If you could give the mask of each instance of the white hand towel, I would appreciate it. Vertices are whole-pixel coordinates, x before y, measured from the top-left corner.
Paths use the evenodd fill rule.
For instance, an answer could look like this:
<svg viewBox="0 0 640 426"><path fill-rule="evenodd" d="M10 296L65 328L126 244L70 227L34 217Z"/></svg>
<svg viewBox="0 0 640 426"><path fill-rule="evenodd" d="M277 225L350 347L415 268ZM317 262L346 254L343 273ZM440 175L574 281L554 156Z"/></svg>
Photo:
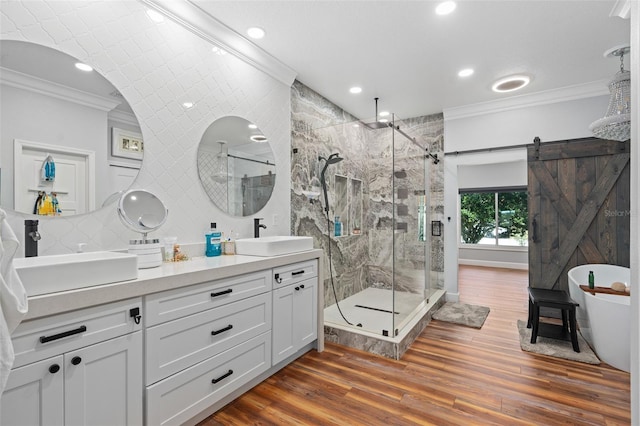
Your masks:
<svg viewBox="0 0 640 426"><path fill-rule="evenodd" d="M20 244L15 234L6 220L6 213L0 209L0 396L4 390L14 359L14 352L11 337L12 333L26 314L28 309L27 295L23 285L13 265L13 258Z"/></svg>

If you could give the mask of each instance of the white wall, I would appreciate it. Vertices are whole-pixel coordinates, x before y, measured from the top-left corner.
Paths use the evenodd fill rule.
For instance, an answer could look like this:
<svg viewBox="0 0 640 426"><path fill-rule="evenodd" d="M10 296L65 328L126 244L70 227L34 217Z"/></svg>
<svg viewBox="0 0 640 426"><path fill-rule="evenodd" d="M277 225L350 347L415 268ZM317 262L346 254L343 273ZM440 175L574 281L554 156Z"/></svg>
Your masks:
<svg viewBox="0 0 640 426"><path fill-rule="evenodd" d="M631 164L631 256L630 256L632 284L635 290L631 295L631 409L632 413L631 424L636 425L640 424L640 290L640 239L640 108L638 108L640 96L640 2L631 0L631 52L630 56L631 84L631 97L636 100L632 103Z"/></svg>
<svg viewBox="0 0 640 426"><path fill-rule="evenodd" d="M490 150L486 152L454 155L449 153L500 147L507 148L511 146L533 143L534 137L539 136L543 142L591 136L588 127L590 123L604 114L608 103L606 84L601 90L590 88L579 88L590 97L580 98L576 88L526 96L520 96L507 100L468 106L463 108L445 110L445 160L445 217L450 218L445 235L445 286L450 300L458 300L457 272L459 261L467 263L494 265L499 266L500 259L505 259L502 251L481 251L459 253L457 213L458 205L458 167L499 163L515 163L526 164L526 148ZM509 267L524 267L525 263L519 265L513 264L524 258L520 252L508 260Z"/></svg>
<svg viewBox="0 0 640 426"><path fill-rule="evenodd" d="M252 236L252 218L231 217L214 206L201 187L197 176L196 155L199 141L206 128L216 119L228 115L241 116L257 124L271 142L276 160L278 177L272 198L260 215L269 226L264 235L288 234L290 229L290 211L281 207L290 203L290 87L232 54L222 56L212 53L212 44L168 19L158 25L147 18L144 3L131 1L103 2L12 1L0 3L2 18L0 38L30 41L57 49L92 65L121 92L137 116L145 142L145 156L141 170L133 186L153 191L169 208L168 221L152 237L177 236L182 243L203 242L203 234L213 220L222 229L231 229L243 236ZM88 243L87 250L127 248L128 240L138 235L122 226L113 205L90 214L67 218L39 218L41 238L38 251L43 255L72 252L80 241ZM30 216L9 212L9 222L19 238L23 238L24 219ZM181 105L186 99L196 103L194 108L185 111ZM271 218L278 215L278 223L274 225Z"/></svg>

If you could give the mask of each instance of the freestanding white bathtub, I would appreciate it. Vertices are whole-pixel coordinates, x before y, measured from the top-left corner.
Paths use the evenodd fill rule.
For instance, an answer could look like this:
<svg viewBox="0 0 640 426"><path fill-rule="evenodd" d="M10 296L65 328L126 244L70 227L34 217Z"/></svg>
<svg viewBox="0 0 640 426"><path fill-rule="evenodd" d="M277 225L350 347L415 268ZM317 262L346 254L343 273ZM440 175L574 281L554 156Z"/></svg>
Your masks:
<svg viewBox="0 0 640 426"><path fill-rule="evenodd" d="M603 264L588 264L572 268L568 273L568 282L570 295L573 300L580 304L576 311L577 322L581 333L602 361L614 367L627 372L630 372L630 296L597 293L593 295L582 290L578 285L587 285L589 270L594 272L596 286L609 287L614 282L622 282L630 286L630 269L619 266Z"/></svg>

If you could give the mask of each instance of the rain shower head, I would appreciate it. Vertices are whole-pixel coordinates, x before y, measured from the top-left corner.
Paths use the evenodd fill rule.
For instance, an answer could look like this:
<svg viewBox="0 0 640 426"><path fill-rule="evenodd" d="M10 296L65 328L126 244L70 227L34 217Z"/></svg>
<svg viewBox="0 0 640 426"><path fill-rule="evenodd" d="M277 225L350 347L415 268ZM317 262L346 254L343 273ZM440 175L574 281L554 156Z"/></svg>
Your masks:
<svg viewBox="0 0 640 426"><path fill-rule="evenodd" d="M369 123L365 123L364 121L360 120L360 124L361 123L366 127L373 130L391 127L394 126L390 123L385 121L386 122L380 121L378 119L378 97L376 97L375 99L374 97L375 105L375 118L373 122Z"/></svg>

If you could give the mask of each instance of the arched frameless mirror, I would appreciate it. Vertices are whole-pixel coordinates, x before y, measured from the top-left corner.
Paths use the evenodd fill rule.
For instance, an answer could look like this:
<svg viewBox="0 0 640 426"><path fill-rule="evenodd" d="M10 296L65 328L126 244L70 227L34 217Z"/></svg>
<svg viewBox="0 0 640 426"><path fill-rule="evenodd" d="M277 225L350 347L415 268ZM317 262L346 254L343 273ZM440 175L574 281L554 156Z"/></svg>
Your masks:
<svg viewBox="0 0 640 426"><path fill-rule="evenodd" d="M263 208L270 199L275 183L275 158L267 138L256 125L241 117L227 116L214 121L206 130L199 144L197 157L200 182L212 202L223 211L233 216L247 216L255 214Z"/></svg>
<svg viewBox="0 0 640 426"><path fill-rule="evenodd" d="M91 212L115 201L132 184L141 166L144 146L139 124L130 106L114 86L96 71L82 71L76 67L77 59L54 49L29 42L0 39L0 207L22 213L52 216L67 216Z"/></svg>

